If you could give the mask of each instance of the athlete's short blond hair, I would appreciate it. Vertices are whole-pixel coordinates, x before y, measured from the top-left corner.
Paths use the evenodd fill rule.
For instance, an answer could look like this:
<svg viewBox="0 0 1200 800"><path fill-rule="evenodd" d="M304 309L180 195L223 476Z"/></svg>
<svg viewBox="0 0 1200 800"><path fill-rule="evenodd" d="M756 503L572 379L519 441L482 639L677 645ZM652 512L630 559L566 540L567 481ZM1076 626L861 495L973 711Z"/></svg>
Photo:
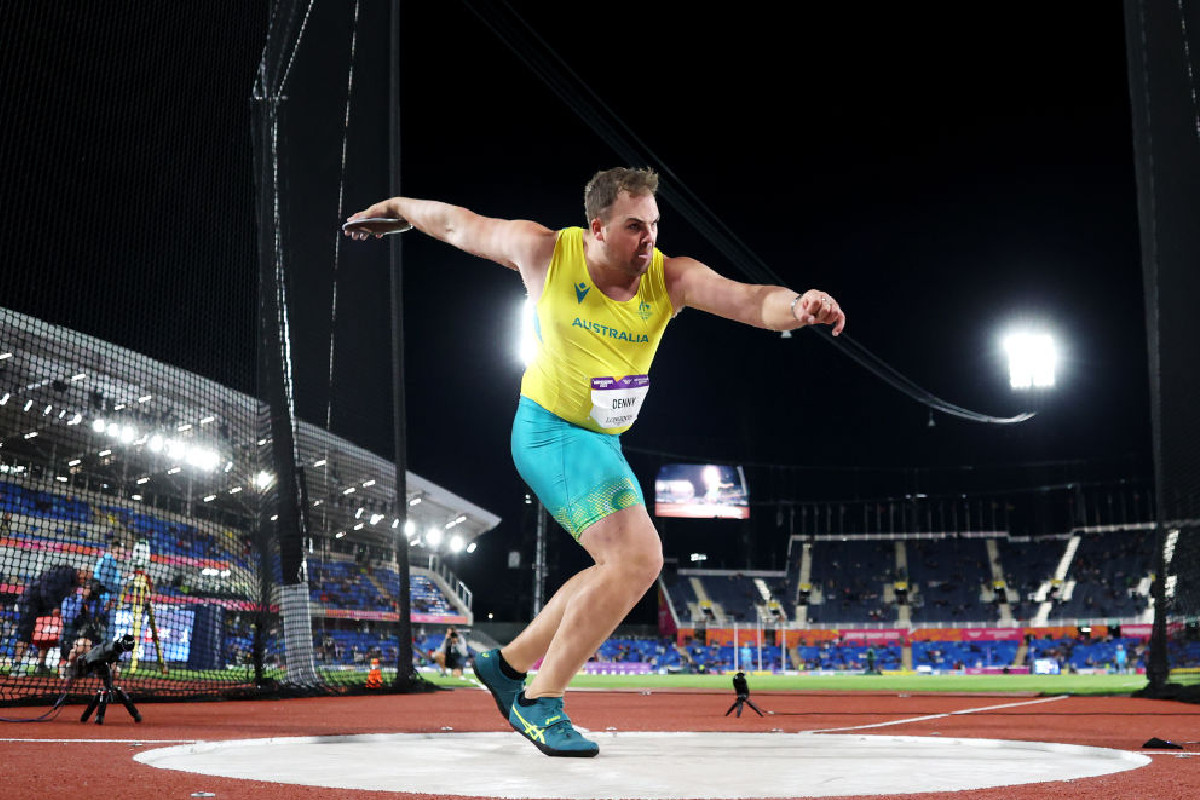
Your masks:
<svg viewBox="0 0 1200 800"><path fill-rule="evenodd" d="M622 190L633 196L653 195L658 191L659 177L651 168L636 168L619 167L597 172L586 185L584 195L585 211L588 223L597 218L607 223L612 206Z"/></svg>

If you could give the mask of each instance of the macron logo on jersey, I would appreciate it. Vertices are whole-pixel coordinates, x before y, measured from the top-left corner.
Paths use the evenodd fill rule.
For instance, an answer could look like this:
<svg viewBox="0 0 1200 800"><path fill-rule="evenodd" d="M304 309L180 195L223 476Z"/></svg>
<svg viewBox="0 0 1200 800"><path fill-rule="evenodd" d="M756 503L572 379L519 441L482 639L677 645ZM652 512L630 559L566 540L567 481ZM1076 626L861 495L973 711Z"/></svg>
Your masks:
<svg viewBox="0 0 1200 800"><path fill-rule="evenodd" d="M577 302L581 303L591 289L583 281L575 285L575 290L577 297Z"/></svg>

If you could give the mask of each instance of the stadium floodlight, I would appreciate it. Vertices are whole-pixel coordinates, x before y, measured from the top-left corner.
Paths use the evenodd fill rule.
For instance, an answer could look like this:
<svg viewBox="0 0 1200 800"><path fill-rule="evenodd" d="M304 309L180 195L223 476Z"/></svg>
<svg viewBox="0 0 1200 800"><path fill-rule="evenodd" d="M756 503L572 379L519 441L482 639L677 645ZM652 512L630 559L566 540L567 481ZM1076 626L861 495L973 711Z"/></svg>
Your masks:
<svg viewBox="0 0 1200 800"><path fill-rule="evenodd" d="M265 471L261 471L253 478L254 486L261 491L265 490L271 486L274 481L274 476L270 473Z"/></svg>
<svg viewBox="0 0 1200 800"><path fill-rule="evenodd" d="M202 447L192 447L188 449L187 458L187 462L191 465L201 470L210 471L216 470L220 464L220 454L213 450Z"/></svg>
<svg viewBox="0 0 1200 800"><path fill-rule="evenodd" d="M462 537L456 534L451 536L448 541L448 548L451 553L460 553L464 548L464 541Z"/></svg>
<svg viewBox="0 0 1200 800"><path fill-rule="evenodd" d="M410 519L405 521L404 528L404 534L406 538L410 539L416 534L416 525L414 521Z"/></svg>
<svg viewBox="0 0 1200 800"><path fill-rule="evenodd" d="M536 352L537 344L537 337L535 325L536 313L535 306L527 296L522 303L518 323L518 348L517 355L522 365L526 366L531 363Z"/></svg>
<svg viewBox="0 0 1200 800"><path fill-rule="evenodd" d="M474 553L478 544L474 540L466 546L465 551L468 554Z"/></svg>
<svg viewBox="0 0 1200 800"><path fill-rule="evenodd" d="M11 393L5 392L0 399L0 405L5 405L11 397Z"/></svg>
<svg viewBox="0 0 1200 800"><path fill-rule="evenodd" d="M1057 349L1053 336L1046 332L1030 331L1014 331L1005 335L1002 341L1002 346L1008 358L1010 388L1018 391L1053 388L1056 382Z"/></svg>
<svg viewBox="0 0 1200 800"><path fill-rule="evenodd" d="M442 529L435 526L428 529L425 535L425 541L428 546L436 550L442 539Z"/></svg>

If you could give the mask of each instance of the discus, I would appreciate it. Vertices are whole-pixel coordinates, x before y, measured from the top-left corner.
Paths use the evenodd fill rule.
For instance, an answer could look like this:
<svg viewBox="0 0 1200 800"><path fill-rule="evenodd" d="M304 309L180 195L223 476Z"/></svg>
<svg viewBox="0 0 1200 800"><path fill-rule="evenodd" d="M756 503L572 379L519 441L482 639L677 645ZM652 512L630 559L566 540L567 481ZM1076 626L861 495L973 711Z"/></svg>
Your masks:
<svg viewBox="0 0 1200 800"><path fill-rule="evenodd" d="M348 234L360 233L374 235L390 235L405 232L412 229L412 224L401 218L363 218L349 221L342 225L342 231Z"/></svg>

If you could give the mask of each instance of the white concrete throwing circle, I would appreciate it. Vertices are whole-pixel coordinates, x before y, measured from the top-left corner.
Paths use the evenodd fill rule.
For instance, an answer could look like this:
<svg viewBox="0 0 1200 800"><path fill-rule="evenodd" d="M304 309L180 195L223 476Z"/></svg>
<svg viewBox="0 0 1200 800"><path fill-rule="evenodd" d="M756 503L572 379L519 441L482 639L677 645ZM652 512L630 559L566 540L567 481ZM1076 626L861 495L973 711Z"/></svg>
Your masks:
<svg viewBox="0 0 1200 800"><path fill-rule="evenodd" d="M202 742L145 751L134 758L153 767L217 776L334 788L507 798L578 798L582 800L704 798L792 798L966 790L1093 777L1134 769L1150 763L1150 757L1134 752L1062 744L982 739L802 733L589 732L602 748L598 758L549 758L514 733L379 734Z"/></svg>

